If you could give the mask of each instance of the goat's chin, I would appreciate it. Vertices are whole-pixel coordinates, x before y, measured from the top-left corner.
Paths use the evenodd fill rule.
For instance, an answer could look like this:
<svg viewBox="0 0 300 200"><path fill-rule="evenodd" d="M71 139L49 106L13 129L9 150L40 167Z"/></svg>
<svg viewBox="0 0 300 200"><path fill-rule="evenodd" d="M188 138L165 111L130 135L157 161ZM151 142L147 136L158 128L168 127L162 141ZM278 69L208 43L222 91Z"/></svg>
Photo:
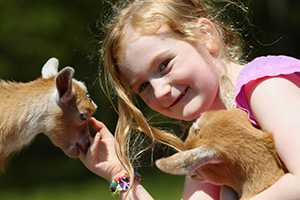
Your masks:
<svg viewBox="0 0 300 200"><path fill-rule="evenodd" d="M74 159L79 157L80 152L80 148L79 150L78 146L75 145L71 145L71 146L65 149L63 149L63 152L69 157Z"/></svg>

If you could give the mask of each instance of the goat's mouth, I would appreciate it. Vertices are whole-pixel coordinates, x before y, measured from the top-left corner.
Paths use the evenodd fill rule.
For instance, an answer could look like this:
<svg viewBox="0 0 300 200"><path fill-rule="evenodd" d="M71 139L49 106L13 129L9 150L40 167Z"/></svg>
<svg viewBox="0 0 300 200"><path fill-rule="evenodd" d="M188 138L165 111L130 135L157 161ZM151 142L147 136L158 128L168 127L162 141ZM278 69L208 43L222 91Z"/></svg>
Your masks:
<svg viewBox="0 0 300 200"><path fill-rule="evenodd" d="M77 142L76 143L72 145L68 148L65 150L64 151L65 154L71 158L78 158L80 154L84 154L85 155L87 153L90 146L90 142L87 142L83 144L84 143Z"/></svg>
<svg viewBox="0 0 300 200"><path fill-rule="evenodd" d="M65 150L64 151L64 152L68 157L73 158L74 158L74 159L79 157L80 151L80 149L75 145L71 145L70 147Z"/></svg>
<svg viewBox="0 0 300 200"><path fill-rule="evenodd" d="M80 153L85 154L83 155L87 154L89 148L91 144L90 141L85 142L87 143L83 143L77 142L75 145L79 152Z"/></svg>

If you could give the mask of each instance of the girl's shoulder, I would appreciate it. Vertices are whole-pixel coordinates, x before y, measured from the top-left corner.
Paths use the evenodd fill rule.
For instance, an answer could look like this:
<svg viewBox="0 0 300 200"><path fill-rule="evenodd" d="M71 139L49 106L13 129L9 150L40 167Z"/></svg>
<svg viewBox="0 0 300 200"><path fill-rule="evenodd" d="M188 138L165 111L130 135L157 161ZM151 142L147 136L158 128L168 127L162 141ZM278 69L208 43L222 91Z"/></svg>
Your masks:
<svg viewBox="0 0 300 200"><path fill-rule="evenodd" d="M245 66L241 71L237 80L235 90L235 100L236 106L248 112L249 118L253 124L257 125L255 118L251 112L251 108L248 102L247 90L245 89L248 84L253 84L253 82L258 81L264 78L266 78L283 75L297 74L300 78L300 60L292 57L282 55L274 56L269 55L269 56L258 57L253 60L247 64ZM300 81L299 84L300 87Z"/></svg>
<svg viewBox="0 0 300 200"><path fill-rule="evenodd" d="M276 56L269 56L271 55L267 56L258 57L253 60L247 64L245 66L241 71L239 76L238 83L239 84L241 84L250 80L261 78L267 76L275 76L283 74L288 74L300 71L300 60L292 57L282 55Z"/></svg>

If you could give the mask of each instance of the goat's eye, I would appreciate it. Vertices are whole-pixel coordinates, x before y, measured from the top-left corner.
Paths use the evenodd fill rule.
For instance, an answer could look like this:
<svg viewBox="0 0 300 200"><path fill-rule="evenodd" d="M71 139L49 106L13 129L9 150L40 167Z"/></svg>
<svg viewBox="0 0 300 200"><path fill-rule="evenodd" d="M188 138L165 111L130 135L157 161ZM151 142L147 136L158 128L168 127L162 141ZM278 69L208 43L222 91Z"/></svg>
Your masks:
<svg viewBox="0 0 300 200"><path fill-rule="evenodd" d="M80 120L84 121L88 119L88 117L87 113L80 113Z"/></svg>

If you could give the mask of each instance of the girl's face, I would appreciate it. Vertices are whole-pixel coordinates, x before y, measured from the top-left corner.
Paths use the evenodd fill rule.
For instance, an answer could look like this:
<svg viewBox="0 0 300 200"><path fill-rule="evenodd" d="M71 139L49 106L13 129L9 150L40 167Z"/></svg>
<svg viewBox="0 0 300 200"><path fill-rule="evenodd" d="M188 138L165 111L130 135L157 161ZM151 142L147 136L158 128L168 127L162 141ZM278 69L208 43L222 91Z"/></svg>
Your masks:
<svg viewBox="0 0 300 200"><path fill-rule="evenodd" d="M152 109L162 114L172 118L189 121L198 118L202 112L212 109L217 109L220 105L219 98L217 98L218 88L218 80L217 67L214 63L216 58L211 55L204 44L195 46L188 42L176 38L165 32L160 33L153 35L141 35L131 30L130 35L125 42L120 69L121 76L142 99Z"/></svg>

